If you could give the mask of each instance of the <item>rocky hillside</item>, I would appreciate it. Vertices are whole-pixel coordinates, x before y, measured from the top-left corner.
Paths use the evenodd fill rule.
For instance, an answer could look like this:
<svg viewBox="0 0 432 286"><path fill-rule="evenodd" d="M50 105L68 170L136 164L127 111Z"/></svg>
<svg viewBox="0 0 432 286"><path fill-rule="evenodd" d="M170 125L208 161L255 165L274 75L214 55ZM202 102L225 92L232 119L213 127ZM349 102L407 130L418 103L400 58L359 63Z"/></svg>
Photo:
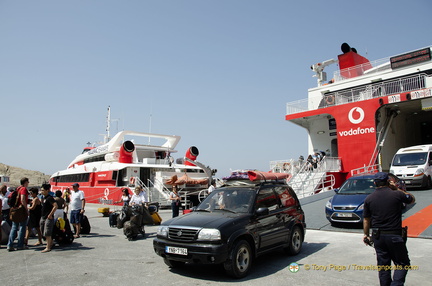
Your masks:
<svg viewBox="0 0 432 286"><path fill-rule="evenodd" d="M5 175L10 177L10 186L11 186L15 187L20 185L20 179L24 177L28 177L30 182L30 186L39 186L43 183L48 182L50 175L47 175L41 172L37 171L28 170L0 163L0 175Z"/></svg>

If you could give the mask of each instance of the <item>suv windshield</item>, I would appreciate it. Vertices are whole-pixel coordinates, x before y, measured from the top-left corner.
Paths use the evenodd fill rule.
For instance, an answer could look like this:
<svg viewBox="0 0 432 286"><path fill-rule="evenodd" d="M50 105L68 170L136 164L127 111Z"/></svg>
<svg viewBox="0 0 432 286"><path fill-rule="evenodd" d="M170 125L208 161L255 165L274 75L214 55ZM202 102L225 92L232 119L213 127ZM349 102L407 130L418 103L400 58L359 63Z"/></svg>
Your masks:
<svg viewBox="0 0 432 286"><path fill-rule="evenodd" d="M222 189L217 189L210 193L208 197L199 204L196 211L212 211L219 210L232 212L239 213L249 213L254 201L255 197L255 190L251 189L239 188L220 188Z"/></svg>
<svg viewBox="0 0 432 286"><path fill-rule="evenodd" d="M399 154L395 154L392 165L395 166L419 165L424 165L426 162L428 153L424 152L419 153Z"/></svg>
<svg viewBox="0 0 432 286"><path fill-rule="evenodd" d="M338 194L368 194L372 193L375 189L375 187L373 179L371 178L367 179L363 178L361 179L348 179L339 190Z"/></svg>

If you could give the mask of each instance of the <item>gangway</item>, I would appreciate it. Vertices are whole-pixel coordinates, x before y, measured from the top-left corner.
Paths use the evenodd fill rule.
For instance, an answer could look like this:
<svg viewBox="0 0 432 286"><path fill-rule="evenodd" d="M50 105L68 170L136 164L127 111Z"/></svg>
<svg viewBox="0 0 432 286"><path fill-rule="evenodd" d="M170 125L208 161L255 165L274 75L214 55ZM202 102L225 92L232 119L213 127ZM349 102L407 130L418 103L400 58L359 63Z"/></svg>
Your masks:
<svg viewBox="0 0 432 286"><path fill-rule="evenodd" d="M336 157L330 157L324 156L317 164L316 168L310 165L309 162L300 160L300 161L291 160L281 161L275 161L271 162L271 169L274 173L275 171L289 173L293 176L288 183L296 193L299 198L309 196L321 192L333 189L336 182L334 175L327 173L330 172L336 172L340 171L340 159Z"/></svg>

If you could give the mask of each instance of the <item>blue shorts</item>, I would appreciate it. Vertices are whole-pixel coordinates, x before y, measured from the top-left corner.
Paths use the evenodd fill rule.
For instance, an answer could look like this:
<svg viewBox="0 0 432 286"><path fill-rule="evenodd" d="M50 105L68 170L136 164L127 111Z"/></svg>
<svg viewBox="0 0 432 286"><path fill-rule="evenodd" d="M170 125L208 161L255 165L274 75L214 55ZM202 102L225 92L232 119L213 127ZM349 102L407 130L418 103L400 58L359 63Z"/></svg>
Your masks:
<svg viewBox="0 0 432 286"><path fill-rule="evenodd" d="M70 223L73 224L77 224L81 223L83 216L83 214L81 214L81 210L72 210L71 212Z"/></svg>

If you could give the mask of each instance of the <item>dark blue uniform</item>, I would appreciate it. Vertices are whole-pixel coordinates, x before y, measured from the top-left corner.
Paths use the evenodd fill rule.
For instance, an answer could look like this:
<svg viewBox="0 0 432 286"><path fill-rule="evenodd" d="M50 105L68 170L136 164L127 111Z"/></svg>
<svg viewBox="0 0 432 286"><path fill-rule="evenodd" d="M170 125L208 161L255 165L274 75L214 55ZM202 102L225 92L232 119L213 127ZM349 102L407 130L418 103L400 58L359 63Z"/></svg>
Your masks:
<svg viewBox="0 0 432 286"><path fill-rule="evenodd" d="M413 201L413 197L400 191L390 189L388 186L380 187L366 198L364 205L364 218L371 218L372 237L377 256L377 262L379 273L380 285L404 285L405 279L410 263L406 246L406 242L402 235L402 212L403 202L408 204ZM392 268L394 271L393 279L392 281L391 273ZM390 266L393 260L394 267Z"/></svg>

